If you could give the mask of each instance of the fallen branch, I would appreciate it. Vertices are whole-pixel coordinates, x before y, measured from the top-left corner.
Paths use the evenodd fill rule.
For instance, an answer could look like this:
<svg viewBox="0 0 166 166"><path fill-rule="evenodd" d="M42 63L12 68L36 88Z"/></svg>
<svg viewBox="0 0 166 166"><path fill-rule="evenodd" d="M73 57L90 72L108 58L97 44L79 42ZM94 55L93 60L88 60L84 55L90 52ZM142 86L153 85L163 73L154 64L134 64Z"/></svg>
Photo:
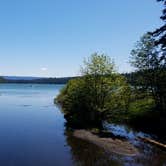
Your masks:
<svg viewBox="0 0 166 166"><path fill-rule="evenodd" d="M145 142L148 142L149 143L157 146L165 150L166 150L166 145L156 141L149 138L141 137L139 137L141 136L137 137Z"/></svg>

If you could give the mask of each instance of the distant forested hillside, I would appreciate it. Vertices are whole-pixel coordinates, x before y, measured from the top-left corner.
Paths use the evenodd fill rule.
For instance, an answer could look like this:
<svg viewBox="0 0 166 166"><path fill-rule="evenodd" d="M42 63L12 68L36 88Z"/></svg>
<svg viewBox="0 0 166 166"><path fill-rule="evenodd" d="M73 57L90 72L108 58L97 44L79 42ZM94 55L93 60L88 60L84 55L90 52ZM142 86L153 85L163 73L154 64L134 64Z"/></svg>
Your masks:
<svg viewBox="0 0 166 166"><path fill-rule="evenodd" d="M27 80L26 77L17 77L17 79L13 79L13 77L2 77L1 75L0 79L0 83L30 83L34 84L32 83L41 84L65 84L70 80L78 77L68 77L52 78L45 78L35 77L31 77L31 80L30 78L29 80L30 76ZM127 80L127 81L130 85L137 86L142 86L142 76L144 75L143 71L135 71L137 72L126 73L120 74L123 75Z"/></svg>
<svg viewBox="0 0 166 166"><path fill-rule="evenodd" d="M36 84L34 83L39 84L65 84L70 80L74 78L77 78L75 77L70 77L54 78L46 78L30 79L26 79L23 77L18 78L20 79L10 79L10 77L6 78L0 77L0 83L29 83Z"/></svg>
<svg viewBox="0 0 166 166"><path fill-rule="evenodd" d="M5 83L6 80L2 77L0 77L0 83Z"/></svg>

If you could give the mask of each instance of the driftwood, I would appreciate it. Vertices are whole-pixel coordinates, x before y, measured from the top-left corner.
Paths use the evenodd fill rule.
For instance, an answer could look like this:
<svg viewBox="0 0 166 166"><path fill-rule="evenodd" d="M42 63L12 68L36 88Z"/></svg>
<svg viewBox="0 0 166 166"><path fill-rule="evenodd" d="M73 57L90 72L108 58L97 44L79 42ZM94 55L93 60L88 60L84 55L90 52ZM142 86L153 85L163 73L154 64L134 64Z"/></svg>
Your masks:
<svg viewBox="0 0 166 166"><path fill-rule="evenodd" d="M156 141L152 139L143 137L137 137L140 139L144 141L145 142L147 142L151 144L156 145L156 146L161 148L165 150L166 150L166 145L162 143Z"/></svg>

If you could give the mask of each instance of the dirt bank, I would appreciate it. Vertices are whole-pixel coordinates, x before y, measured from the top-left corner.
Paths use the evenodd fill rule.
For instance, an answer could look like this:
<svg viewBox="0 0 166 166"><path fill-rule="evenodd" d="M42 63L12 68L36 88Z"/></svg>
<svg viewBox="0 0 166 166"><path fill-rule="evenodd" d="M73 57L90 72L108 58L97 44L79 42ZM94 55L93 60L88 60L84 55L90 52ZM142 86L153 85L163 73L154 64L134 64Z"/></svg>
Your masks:
<svg viewBox="0 0 166 166"><path fill-rule="evenodd" d="M138 154L139 153L137 149L127 141L123 141L119 139L106 138L102 138L96 135L91 133L90 131L84 130L75 130L73 134L76 137L81 139L86 140L100 147L109 152L113 152L121 155L134 156Z"/></svg>

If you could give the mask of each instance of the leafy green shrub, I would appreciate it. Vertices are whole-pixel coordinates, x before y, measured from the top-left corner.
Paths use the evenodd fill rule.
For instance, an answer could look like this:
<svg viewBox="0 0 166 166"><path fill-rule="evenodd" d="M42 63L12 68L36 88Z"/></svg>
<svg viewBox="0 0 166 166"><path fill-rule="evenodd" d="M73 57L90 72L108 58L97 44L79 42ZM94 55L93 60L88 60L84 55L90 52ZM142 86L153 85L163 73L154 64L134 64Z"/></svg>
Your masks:
<svg viewBox="0 0 166 166"><path fill-rule="evenodd" d="M102 127L102 121L107 119L111 117L113 112L118 112L122 111L126 112L128 109L130 97L130 88L126 81L124 77L119 74L115 72L113 62L107 56L103 55L99 55L96 53L90 57L89 61L85 61L85 66L82 70L82 77L71 80L68 83L61 91L59 95L57 96L56 101L61 104L63 112L67 121L75 126L80 127Z"/></svg>

